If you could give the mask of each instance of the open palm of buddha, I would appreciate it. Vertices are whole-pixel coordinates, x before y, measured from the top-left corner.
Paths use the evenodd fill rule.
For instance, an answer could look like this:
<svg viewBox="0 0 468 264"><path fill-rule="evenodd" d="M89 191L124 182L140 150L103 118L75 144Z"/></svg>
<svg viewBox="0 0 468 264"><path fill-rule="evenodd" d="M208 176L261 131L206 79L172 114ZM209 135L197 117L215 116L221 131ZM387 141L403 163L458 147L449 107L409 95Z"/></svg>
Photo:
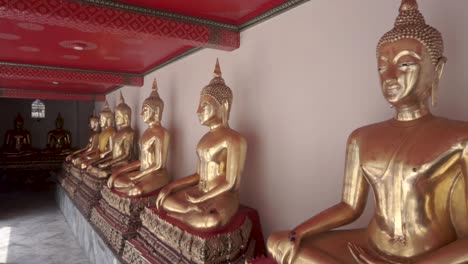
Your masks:
<svg viewBox="0 0 468 264"><path fill-rule="evenodd" d="M139 196L150 193L160 188L165 185L171 180L166 170L166 166L169 144L169 133L165 128L160 125L164 104L157 91L157 85L155 79L152 93L143 103L141 116L143 117L143 121L150 126L144 132L139 142L140 152L140 159L136 161L132 162L113 173L109 179L107 185L110 189L114 189L129 196Z"/></svg>
<svg viewBox="0 0 468 264"><path fill-rule="evenodd" d="M468 123L432 116L426 103L431 95L434 103L438 85L446 60L443 56L443 44L441 36L435 29L426 25L415 1L404 0L394 29L383 36L378 46L377 56L383 96L396 110L396 118L357 129L350 135L347 146L343 193L341 202L316 215L289 232L274 233L268 240L268 250L279 263L466 263L468 259L468 212L467 207L468 173ZM366 229L329 231L352 222L363 213L370 188L373 192L376 205L375 213Z"/></svg>
<svg viewBox="0 0 468 264"><path fill-rule="evenodd" d="M239 208L239 188L246 152L246 143L244 138L237 132L229 128L228 122L230 109L232 101L232 91L224 84L218 62L215 71L215 76L208 86L203 88L197 113L201 124L209 127L210 131L203 136L197 146L198 162L198 168L195 174L175 181L163 188L156 201L157 208L165 212L172 217L197 230L211 230L226 225Z"/></svg>

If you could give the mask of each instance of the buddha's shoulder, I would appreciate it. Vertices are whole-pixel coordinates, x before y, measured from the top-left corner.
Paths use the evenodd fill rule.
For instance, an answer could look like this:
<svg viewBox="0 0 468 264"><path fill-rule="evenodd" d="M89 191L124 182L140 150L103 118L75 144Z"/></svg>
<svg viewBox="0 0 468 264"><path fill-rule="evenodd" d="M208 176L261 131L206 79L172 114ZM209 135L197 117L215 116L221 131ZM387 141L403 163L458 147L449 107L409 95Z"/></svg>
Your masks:
<svg viewBox="0 0 468 264"><path fill-rule="evenodd" d="M228 129L223 129L218 135L219 138L223 138L223 140L232 141L245 141L245 138L237 131L230 128L226 128Z"/></svg>
<svg viewBox="0 0 468 264"><path fill-rule="evenodd" d="M389 125L390 119L385 121L370 124L360 127L359 127L352 131L353 132L349 135L349 139L356 139L358 138L368 136L377 133L383 129L384 129Z"/></svg>

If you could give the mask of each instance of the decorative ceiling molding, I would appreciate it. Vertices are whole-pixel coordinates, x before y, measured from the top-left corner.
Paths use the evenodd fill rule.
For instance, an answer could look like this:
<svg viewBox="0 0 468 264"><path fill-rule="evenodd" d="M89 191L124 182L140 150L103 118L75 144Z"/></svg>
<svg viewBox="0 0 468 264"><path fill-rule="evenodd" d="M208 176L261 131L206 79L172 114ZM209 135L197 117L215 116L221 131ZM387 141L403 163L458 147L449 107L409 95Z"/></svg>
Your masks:
<svg viewBox="0 0 468 264"><path fill-rule="evenodd" d="M72 69L34 65L30 65L10 63L0 62L0 78L15 80L37 80L51 82L73 82L93 84L121 85L138 86L142 86L144 83L144 79L143 75L136 75L104 72Z"/></svg>
<svg viewBox="0 0 468 264"><path fill-rule="evenodd" d="M240 31L242 31L260 23L261 23L278 15L285 12L306 2L311 1L309 0L289 0L281 4L258 16L251 19L240 25L237 29Z"/></svg>
<svg viewBox="0 0 468 264"><path fill-rule="evenodd" d="M30 0L0 0L0 17L10 19L56 26L60 26L87 32L104 32L116 34L126 37L145 40L165 38L175 40L184 45L189 45L197 47L205 47L224 50L233 50L240 47L240 34L238 30L228 29L216 26L190 22L173 18L168 18L154 14L150 15L113 7L102 5L107 1L94 0L92 4L62 0L44 0L40 1ZM121 5L114 2L115 6Z"/></svg>
<svg viewBox="0 0 468 264"><path fill-rule="evenodd" d="M12 98L31 99L54 100L66 100L89 101L105 101L105 95L100 95L88 94L68 93L37 91L24 90L14 89L0 89L0 98Z"/></svg>
<svg viewBox="0 0 468 264"><path fill-rule="evenodd" d="M175 20L198 24L207 26L217 28L228 30L237 31L238 27L234 25L219 22L211 20L194 17L166 11L149 8L120 2L116 2L111 0L77 0L80 2L111 8L123 10L125 11L138 13L146 15L151 16L161 17L169 19L175 19Z"/></svg>

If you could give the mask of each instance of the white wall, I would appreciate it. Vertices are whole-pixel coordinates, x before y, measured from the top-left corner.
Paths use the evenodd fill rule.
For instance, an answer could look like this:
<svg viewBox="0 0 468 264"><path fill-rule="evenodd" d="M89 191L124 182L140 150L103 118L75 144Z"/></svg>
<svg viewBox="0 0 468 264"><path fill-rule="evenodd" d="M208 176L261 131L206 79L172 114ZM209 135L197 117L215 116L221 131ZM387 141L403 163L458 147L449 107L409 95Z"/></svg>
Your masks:
<svg viewBox="0 0 468 264"><path fill-rule="evenodd" d="M142 102L149 94L153 78L157 76L161 95L166 105L162 124L170 130L172 137L169 169L176 179L193 173L196 168L195 146L207 129L199 124L195 114L201 88L211 80L216 57L220 58L224 78L235 94L230 126L247 137L249 146L242 187L242 202L259 210L266 238L274 230L289 229L321 210L336 203L340 198L346 140L351 131L363 125L391 118L393 112L380 94L375 56L375 47L381 35L391 28L397 15L399 1L377 0L314 0L241 33L241 48L232 52L204 50L165 67L147 76L143 89L126 87L122 90L134 112L133 118L137 118ZM464 74L468 61L468 17L463 15L468 8L468 1L444 0L420 0L421 9L429 24L434 26L442 32L446 43L446 55L449 59L446 74L441 84L441 95L439 107L435 110L438 114L457 119L468 120L468 91L465 87L468 75ZM351 227L364 226L369 220L373 206L370 198L370 204L364 215ZM118 101L118 92L106 96L112 106ZM146 127L139 117L134 123L141 134Z"/></svg>

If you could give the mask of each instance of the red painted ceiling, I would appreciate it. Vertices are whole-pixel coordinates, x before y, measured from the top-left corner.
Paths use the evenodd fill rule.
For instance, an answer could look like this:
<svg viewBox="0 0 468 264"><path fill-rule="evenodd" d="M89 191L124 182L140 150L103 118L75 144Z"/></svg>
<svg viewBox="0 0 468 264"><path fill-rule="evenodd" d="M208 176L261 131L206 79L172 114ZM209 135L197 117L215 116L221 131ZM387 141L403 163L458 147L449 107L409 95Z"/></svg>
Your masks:
<svg viewBox="0 0 468 264"><path fill-rule="evenodd" d="M94 0L73 1L69 0L0 0L0 91L22 90L30 93L19 93L3 92L3 97L10 94L14 97L37 95L38 90L53 95L54 99L60 99L60 94L70 93L84 95L102 95L122 85L142 86L144 74L193 48L212 48L224 50L234 50L240 46L239 26L253 18L288 1L282 0L161 0L156 1L138 0L100 1L100 5L94 4ZM69 95L61 99L70 99Z"/></svg>
<svg viewBox="0 0 468 264"><path fill-rule="evenodd" d="M286 1L287 0L159 0L155 1L141 0L117 0L117 1L126 3L175 13L217 21L225 23L239 25L254 17L259 15Z"/></svg>

